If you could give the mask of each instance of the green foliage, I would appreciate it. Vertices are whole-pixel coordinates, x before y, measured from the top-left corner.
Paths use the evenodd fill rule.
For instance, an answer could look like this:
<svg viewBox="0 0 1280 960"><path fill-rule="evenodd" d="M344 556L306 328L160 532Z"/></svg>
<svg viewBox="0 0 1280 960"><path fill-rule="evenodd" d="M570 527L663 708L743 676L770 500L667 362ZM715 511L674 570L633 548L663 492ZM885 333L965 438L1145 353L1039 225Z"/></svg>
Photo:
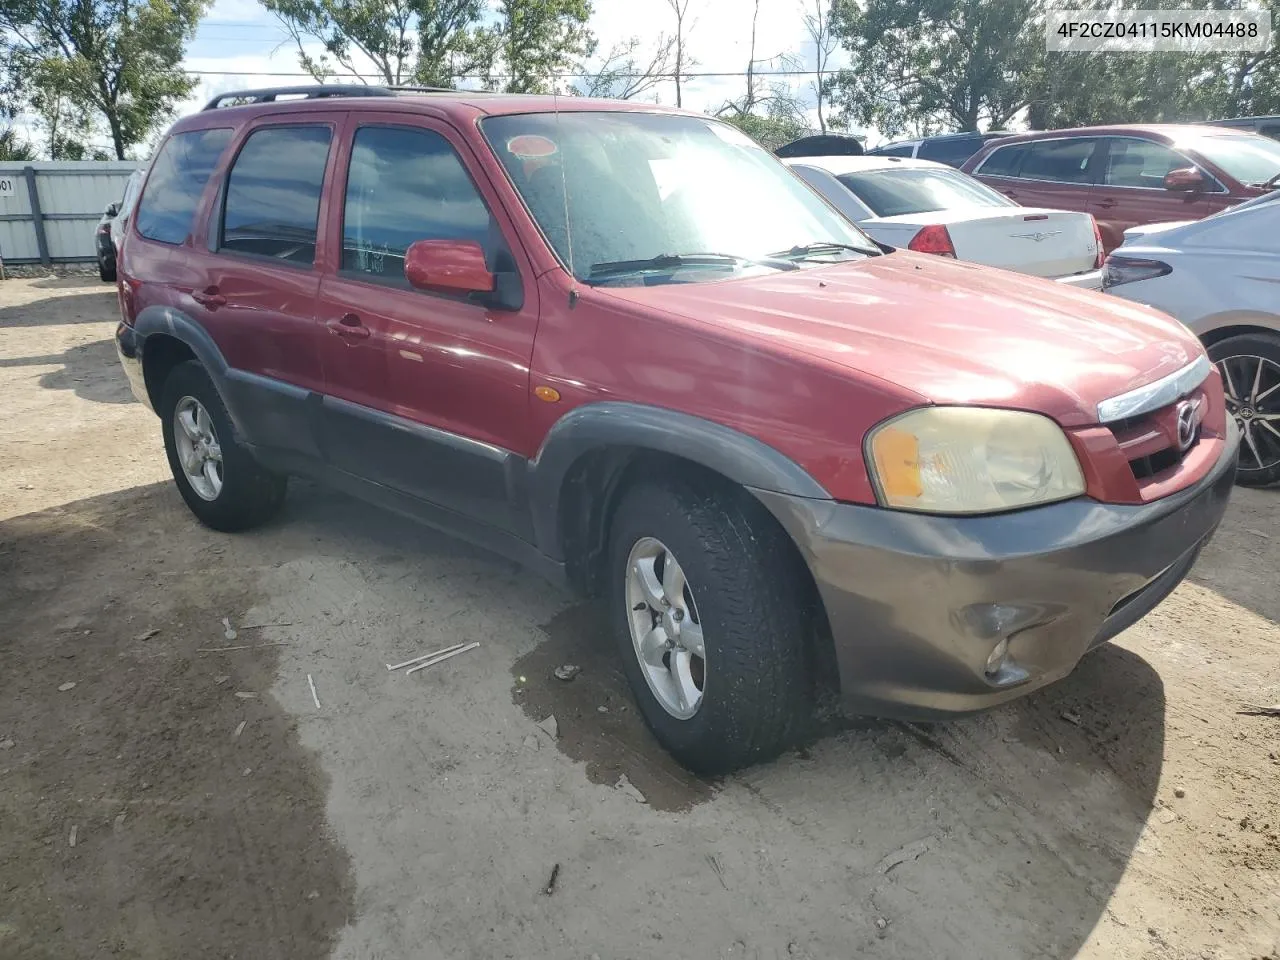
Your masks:
<svg viewBox="0 0 1280 960"><path fill-rule="evenodd" d="M9 127L0 131L0 161L10 162L21 161L32 161L37 159L37 153L34 147L13 128Z"/></svg>
<svg viewBox="0 0 1280 960"><path fill-rule="evenodd" d="M769 103L767 113L763 115L756 113L726 113L721 115L720 119L736 127L750 136L763 146L771 150L805 135L810 132L804 120L785 104L774 101Z"/></svg>
<svg viewBox="0 0 1280 960"><path fill-rule="evenodd" d="M592 10L590 0L497 0L499 21L494 30L495 45L498 55L491 63L495 79L502 77L501 84L490 81L490 85L515 93L545 93L551 91L555 74L569 68L595 50L595 39L587 26Z"/></svg>
<svg viewBox="0 0 1280 960"><path fill-rule="evenodd" d="M210 0L0 0L0 25L17 39L29 77L28 99L50 127L58 127L65 116L76 126L92 126L100 119L108 128L116 157L123 160L128 149L146 141L153 130L171 116L176 105L195 88L195 80L179 67L185 48ZM61 148L56 129L50 133L51 153Z"/></svg>

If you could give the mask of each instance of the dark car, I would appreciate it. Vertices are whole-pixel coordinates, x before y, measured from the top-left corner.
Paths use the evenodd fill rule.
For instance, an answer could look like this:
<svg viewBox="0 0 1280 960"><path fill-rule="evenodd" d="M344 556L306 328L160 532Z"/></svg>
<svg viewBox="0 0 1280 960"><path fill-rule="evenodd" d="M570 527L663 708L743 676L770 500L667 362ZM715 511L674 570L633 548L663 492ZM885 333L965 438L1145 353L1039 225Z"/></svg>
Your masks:
<svg viewBox="0 0 1280 960"><path fill-rule="evenodd" d="M671 753L698 771L727 770L777 754L806 728L815 700L838 692L853 712L935 719L996 706L1064 677L1087 652L1135 622L1177 586L1218 524L1232 488L1239 438L1218 376L1192 332L1150 308L941 257L881 249L749 136L711 117L652 105L581 98L316 86L292 90L306 98L276 103L282 91L230 94L174 125L159 148L121 249L117 348L136 395L156 411L175 485L195 516L216 530L244 530L274 515L292 475L312 477L510 556L558 582L606 598L612 640L642 716Z"/></svg>
<svg viewBox="0 0 1280 960"><path fill-rule="evenodd" d="M1226 127L1255 133L1275 139L1280 140L1280 116L1263 116L1234 118L1211 121L1207 121L1207 125Z"/></svg>
<svg viewBox="0 0 1280 960"><path fill-rule="evenodd" d="M1021 204L1092 213L1097 221L1108 253L1123 242L1125 229L1157 222L1195 220L1266 192L1280 182L1280 143L1251 133L1204 125L1139 125L1090 127L1019 135L989 145L965 163L963 169Z"/></svg>
<svg viewBox="0 0 1280 960"><path fill-rule="evenodd" d="M830 134L820 134L800 138L776 148L774 154L780 158L801 158L825 156L858 156L864 153L863 145L858 139L849 136Z"/></svg>
<svg viewBox="0 0 1280 960"><path fill-rule="evenodd" d="M867 151L867 155L908 157L939 162L958 168L970 157L988 143L1012 135L1003 131L993 131L984 133L970 132L940 135L911 140L895 141Z"/></svg>
<svg viewBox="0 0 1280 960"><path fill-rule="evenodd" d="M139 169L130 174L121 201L108 204L95 231L95 251L101 281L114 282L117 277L117 256L123 235L123 231L136 201L143 174Z"/></svg>

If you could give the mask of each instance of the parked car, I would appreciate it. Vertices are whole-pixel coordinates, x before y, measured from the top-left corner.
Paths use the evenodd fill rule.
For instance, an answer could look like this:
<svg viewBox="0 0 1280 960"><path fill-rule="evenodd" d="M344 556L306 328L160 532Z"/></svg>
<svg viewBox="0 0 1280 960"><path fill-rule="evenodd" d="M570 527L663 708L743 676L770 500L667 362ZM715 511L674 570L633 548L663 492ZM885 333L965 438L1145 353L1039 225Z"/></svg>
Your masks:
<svg viewBox="0 0 1280 960"><path fill-rule="evenodd" d="M1243 436L1237 477L1240 484L1259 485L1280 482L1280 295L1280 192L1274 192L1197 222L1133 229L1126 234L1125 243L1107 259L1105 274L1107 290L1114 295L1162 309L1184 323L1203 340L1221 375L1225 389L1227 410L1234 416Z"/></svg>
<svg viewBox="0 0 1280 960"><path fill-rule="evenodd" d="M1208 121L1207 125L1227 127L1255 133L1275 139L1280 140L1280 116L1265 116L1247 117Z"/></svg>
<svg viewBox="0 0 1280 960"><path fill-rule="evenodd" d="M782 158L789 158L823 156L861 156L864 152L863 144L852 136L829 134L820 134L800 138L775 149L775 156Z"/></svg>
<svg viewBox="0 0 1280 960"><path fill-rule="evenodd" d="M1006 131L992 131L985 133L970 132L940 135L910 140L895 141L864 152L868 155L926 159L958 168L970 157L988 143L1012 135Z"/></svg>
<svg viewBox="0 0 1280 960"><path fill-rule="evenodd" d="M520 560L555 580L607 598L610 629L641 715L673 755L697 771L728 770L778 753L802 730L815 698L835 686L852 712L935 719L998 705L1065 676L1085 653L1142 617L1180 582L1222 517L1233 482L1238 432L1225 413L1220 380L1193 333L1150 309L1045 283L1030 288L1000 271L906 251L886 254L745 134L712 118L653 105L578 98L316 86L229 94L172 126L153 163L122 248L118 350L136 395L156 411L177 489L197 518L216 530L246 530L276 513L292 474L316 478Z"/></svg>
<svg viewBox="0 0 1280 960"><path fill-rule="evenodd" d="M111 203L106 207L95 232L95 243L97 263L99 268L100 279L105 282L115 282L117 273L117 252L123 236L123 229L132 210L143 175L141 170L130 173L121 201Z"/></svg>
<svg viewBox="0 0 1280 960"><path fill-rule="evenodd" d="M872 156L863 157L823 157L785 161L804 180L878 243L999 267L1096 290L1101 288L1102 244L1091 214L1024 208L976 180L948 166L928 161Z"/></svg>
<svg viewBox="0 0 1280 960"><path fill-rule="evenodd" d="M1127 228L1162 221L1195 220L1265 192L1280 182L1280 143L1257 135L1204 126L1180 125L1097 126L1020 135L989 145L966 162L962 169L1022 204L1088 212L1097 218L1107 252L1120 245Z"/></svg>

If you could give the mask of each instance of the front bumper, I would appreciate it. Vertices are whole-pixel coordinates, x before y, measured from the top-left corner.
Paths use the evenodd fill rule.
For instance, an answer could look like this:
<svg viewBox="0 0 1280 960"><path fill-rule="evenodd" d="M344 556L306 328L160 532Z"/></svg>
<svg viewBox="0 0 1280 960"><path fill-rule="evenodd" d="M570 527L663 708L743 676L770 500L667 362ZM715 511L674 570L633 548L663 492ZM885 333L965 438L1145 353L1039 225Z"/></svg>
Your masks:
<svg viewBox="0 0 1280 960"><path fill-rule="evenodd" d="M1068 675L1085 652L1130 626L1162 601L1182 580L1223 516L1234 481L1239 434L1230 423L1224 452L1210 472L1194 486L1146 505L1114 505L1083 498L1001 515L974 517L933 516L754 491L794 538L813 574L828 615L844 702L851 712L911 719L935 719L990 708ZM1008 638L1009 655L995 675L986 674L987 658L1001 638Z"/></svg>
<svg viewBox="0 0 1280 960"><path fill-rule="evenodd" d="M1088 272L1055 278L1056 282L1077 288L1098 291L1103 290L1103 270L1098 269Z"/></svg>

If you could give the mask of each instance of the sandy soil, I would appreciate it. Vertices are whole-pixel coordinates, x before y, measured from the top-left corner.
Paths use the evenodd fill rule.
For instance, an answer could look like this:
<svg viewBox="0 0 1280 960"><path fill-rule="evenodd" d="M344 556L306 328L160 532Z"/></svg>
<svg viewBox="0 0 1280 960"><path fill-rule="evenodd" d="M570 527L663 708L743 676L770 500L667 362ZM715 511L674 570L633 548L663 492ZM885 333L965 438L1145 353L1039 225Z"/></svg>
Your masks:
<svg viewBox="0 0 1280 960"><path fill-rule="evenodd" d="M1187 582L1164 605L1053 688L983 717L935 727L854 721L780 760L713 783L695 779L670 762L643 730L602 638L601 615L502 561L326 491L295 483L281 520L248 536L223 537L196 526L167 480L157 421L130 397L111 350L114 292L85 278L5 281L0 296L0 958L637 958L1247 958L1280 957L1280 718L1238 714L1246 703L1280 703L1280 491L1238 491L1224 526ZM411 677L388 673L384 664L465 639L482 647ZM550 677L564 661L585 667L571 684ZM562 735L554 742L534 722L554 713Z"/></svg>

